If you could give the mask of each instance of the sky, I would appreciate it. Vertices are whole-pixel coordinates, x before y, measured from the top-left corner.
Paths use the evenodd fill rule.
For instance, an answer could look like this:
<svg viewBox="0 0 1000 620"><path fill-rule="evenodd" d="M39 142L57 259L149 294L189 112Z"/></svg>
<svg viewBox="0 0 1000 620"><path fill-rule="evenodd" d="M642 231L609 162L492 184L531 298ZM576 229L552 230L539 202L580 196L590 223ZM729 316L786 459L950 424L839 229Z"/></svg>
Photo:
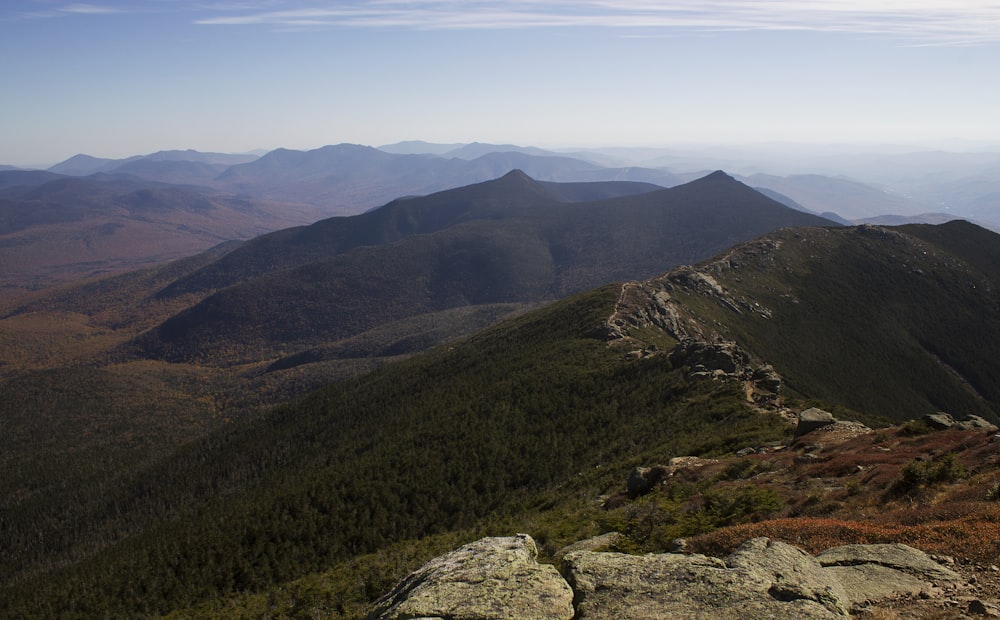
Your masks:
<svg viewBox="0 0 1000 620"><path fill-rule="evenodd" d="M591 0L350 0L321 2L306 0L167 0L68 2L61 0L3 0L0 13L0 164L40 167L80 153L116 158L174 148L233 153L277 148L308 149L345 142L377 146L407 140L508 143L548 147L663 146L692 143L735 144L763 142L928 144L944 140L1000 142L1000 2L993 0Z"/></svg>

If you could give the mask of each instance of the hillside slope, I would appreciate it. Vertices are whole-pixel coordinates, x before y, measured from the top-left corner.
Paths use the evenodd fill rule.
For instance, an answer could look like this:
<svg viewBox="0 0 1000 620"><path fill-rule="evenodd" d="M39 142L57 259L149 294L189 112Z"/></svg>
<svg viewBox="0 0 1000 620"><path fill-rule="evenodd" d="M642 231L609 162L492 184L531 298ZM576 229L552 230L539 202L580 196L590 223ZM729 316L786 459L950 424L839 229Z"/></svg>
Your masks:
<svg viewBox="0 0 1000 620"><path fill-rule="evenodd" d="M333 218L305 228L282 231L254 240L162 290L161 298L211 289L222 289L134 341L133 354L175 361L194 359L243 362L319 345L409 317L470 305L543 302L621 279L652 276L673 265L699 260L740 241L785 225L830 225L821 218L789 209L719 172L680 187L586 202L565 202L565 198L645 189L649 186L596 183L589 192L587 186L540 184L517 170L497 180L419 198L395 201L376 211L351 218Z"/></svg>
<svg viewBox="0 0 1000 620"><path fill-rule="evenodd" d="M163 263L200 252L225 241L250 238L268 231L315 220L319 215L310 207L222 195L201 188L166 184L128 176L98 175L86 177L66 177L40 172L0 172L0 289L11 296L21 291Z"/></svg>
<svg viewBox="0 0 1000 620"><path fill-rule="evenodd" d="M651 280L608 286L567 298L455 343L334 386L261 416L231 423L152 461L123 449L117 475L82 475L73 493L28 493L30 478L13 482L5 508L8 535L0 543L5 558L0 612L10 615L153 615L231 594L259 591L334 566L346 566L368 552L397 567L352 576L351 600L375 598L398 578L400 545L416 545L424 553L456 532L525 531L551 543L599 528L617 529L639 542L674 532L696 533L780 509L783 492L750 487L727 503L719 493L697 501L684 486L666 500L695 502L682 521L659 522L675 513L645 512L646 503L598 518L594 498L616 493L631 467L683 455L711 456L777 445L791 432L784 416L798 414L813 398L831 403L841 414L915 418L938 408L996 416L998 248L996 235L959 221L941 226L785 229L738 246L713 259ZM771 363L784 380L778 392L765 363ZM24 472L37 467L23 450ZM60 535L72 521L74 537ZM927 442L912 441L907 455Z"/></svg>
<svg viewBox="0 0 1000 620"><path fill-rule="evenodd" d="M400 541L472 526L491 515L509 514L579 472L658 447L669 452L730 450L782 434L780 421L753 413L726 389L716 397L711 386L690 384L665 361L622 365L620 351L608 348L599 329L614 306L617 286L561 302L453 346L329 388L297 404L220 430L156 463L77 489L68 505L51 495L49 506L13 501L7 508L8 535L0 542L5 558L1 611L7 615L46 615L58 609L72 616L153 614L228 592L258 589ZM56 536L69 513L76 525L73 542ZM713 426L725 418L724 432ZM656 430L671 427L669 436Z"/></svg>
<svg viewBox="0 0 1000 620"><path fill-rule="evenodd" d="M622 322L645 322L649 317L673 332L675 337L735 341L758 358L774 365L791 391L902 421L940 408L958 415L980 415L996 420L1000 410L1000 288L1000 236L961 220L938 226L910 225L895 229L871 226L783 230L739 246L696 268L681 268L657 280L637 285Z"/></svg>

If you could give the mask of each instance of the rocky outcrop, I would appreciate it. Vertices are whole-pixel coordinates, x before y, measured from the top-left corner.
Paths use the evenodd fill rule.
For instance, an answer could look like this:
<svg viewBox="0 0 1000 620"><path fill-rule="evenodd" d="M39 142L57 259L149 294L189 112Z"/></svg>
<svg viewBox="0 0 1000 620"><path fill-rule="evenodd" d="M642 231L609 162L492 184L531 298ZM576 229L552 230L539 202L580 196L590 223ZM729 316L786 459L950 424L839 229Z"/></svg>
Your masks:
<svg viewBox="0 0 1000 620"><path fill-rule="evenodd" d="M826 567L844 566L877 565L906 573L924 581L953 583L961 580L961 576L940 564L923 552L903 544L852 544L828 549L820 553L817 558L820 564Z"/></svg>
<svg viewBox="0 0 1000 620"><path fill-rule="evenodd" d="M561 551L563 579L552 566L539 565L535 559L535 544L527 534L511 537L483 539L433 560L409 576L377 604L369 619L487 620L494 619L560 618L585 620L670 618L678 620L791 618L824 620L849 617L852 605L882 601L903 594L924 594L941 585L957 583L962 578L918 550L902 545L849 545L832 549L814 557L791 545L765 538L750 539L725 560L694 554L667 553L641 556L595 551L613 540L605 536Z"/></svg>
<svg viewBox="0 0 1000 620"><path fill-rule="evenodd" d="M756 547L773 547L774 570L767 566L765 558L757 555L760 549L740 550L726 561L701 555L664 554L643 556L609 553L579 553L566 555L564 569L576 595L577 618L581 620L692 618L744 619L749 620L770 618L830 619L848 617L842 605L846 600L842 592L832 591L838 584L823 578L820 567L813 558L790 546L761 539L750 541ZM789 570L787 575L777 572Z"/></svg>
<svg viewBox="0 0 1000 620"><path fill-rule="evenodd" d="M781 377L770 364L765 364L756 368L752 375L752 379L755 384L761 388L777 395L781 387L782 381Z"/></svg>
<svg viewBox="0 0 1000 620"><path fill-rule="evenodd" d="M734 342L721 342L711 343L693 339L685 339L670 352L669 357L674 367L687 367L689 376L697 378L710 378L723 376L740 377L747 375L751 361L749 355Z"/></svg>
<svg viewBox="0 0 1000 620"><path fill-rule="evenodd" d="M794 434L796 441L807 435L806 441L819 444L842 441L861 435L871 433L872 429L858 422L838 420L830 412L817 408L809 408L798 414L796 428Z"/></svg>
<svg viewBox="0 0 1000 620"><path fill-rule="evenodd" d="M960 421L956 420L952 415L944 412L937 412L924 415L921 419L928 426L935 430L947 430L951 429L966 430L982 430L988 432L994 432L998 430L998 427L980 416L972 415L968 415Z"/></svg>
<svg viewBox="0 0 1000 620"><path fill-rule="evenodd" d="M810 408L803 411L799 414L798 421L795 432L795 437L799 437L818 429L835 423L837 421L832 414L819 408Z"/></svg>
<svg viewBox="0 0 1000 620"><path fill-rule="evenodd" d="M537 549L531 536L520 534L512 537L483 538L429 562L402 581L389 593L377 602L369 617L381 620L400 620L416 618L447 620L500 620L518 618L526 620L570 620L574 615L572 590L554 567L536 562Z"/></svg>
<svg viewBox="0 0 1000 620"><path fill-rule="evenodd" d="M696 469L719 462L715 459L705 459L693 456L672 457L668 462L668 465L658 465L650 467L635 467L626 481L626 493L629 498L633 499L647 494L658 487L681 470Z"/></svg>
<svg viewBox="0 0 1000 620"><path fill-rule="evenodd" d="M683 265L659 280L623 284L616 307L601 333L611 343L626 343L632 347L627 355L632 359L660 353L658 348L633 337L632 333L651 327L657 328L679 343L668 353L672 366L685 369L688 379L708 379L739 380L745 382L749 399L763 405L770 404L776 399L782 383L780 375L768 364L756 365L749 354L735 342L708 328L692 316L671 293L680 290L710 297L736 313L750 312L769 317L770 311L756 303L729 297L725 289L709 274Z"/></svg>
<svg viewBox="0 0 1000 620"><path fill-rule="evenodd" d="M923 552L903 544L881 544L865 545L855 544L828 549L817 556L817 561L843 585L851 604L882 600L901 594L917 595L929 592L934 588L949 584L957 584L962 580L960 575L936 562Z"/></svg>

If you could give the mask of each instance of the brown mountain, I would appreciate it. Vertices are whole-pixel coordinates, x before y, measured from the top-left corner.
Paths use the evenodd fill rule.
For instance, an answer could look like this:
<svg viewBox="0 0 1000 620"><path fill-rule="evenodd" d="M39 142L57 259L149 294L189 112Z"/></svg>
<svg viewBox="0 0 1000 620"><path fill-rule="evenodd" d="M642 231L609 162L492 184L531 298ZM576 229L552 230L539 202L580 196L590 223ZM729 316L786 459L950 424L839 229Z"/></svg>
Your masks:
<svg viewBox="0 0 1000 620"><path fill-rule="evenodd" d="M86 177L63 177L45 172L1 172L0 177L0 285L10 297L21 291L160 263L197 253L226 240L249 238L274 229L315 220L317 214L313 208L299 205L279 205L261 200L221 195L200 188L165 184L127 176L97 175Z"/></svg>

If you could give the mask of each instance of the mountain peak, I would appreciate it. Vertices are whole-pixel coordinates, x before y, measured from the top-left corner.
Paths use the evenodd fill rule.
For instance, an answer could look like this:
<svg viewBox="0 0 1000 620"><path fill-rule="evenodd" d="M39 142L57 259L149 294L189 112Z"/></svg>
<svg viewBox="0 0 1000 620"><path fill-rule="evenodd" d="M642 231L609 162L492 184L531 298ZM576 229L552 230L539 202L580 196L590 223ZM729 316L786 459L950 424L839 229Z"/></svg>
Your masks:
<svg viewBox="0 0 1000 620"><path fill-rule="evenodd" d="M724 181L737 182L736 179L722 170L717 170L701 178L705 181Z"/></svg>
<svg viewBox="0 0 1000 620"><path fill-rule="evenodd" d="M523 170L515 168L511 170L500 178L504 179L513 180L515 179L527 181L534 183L535 179L526 174Z"/></svg>

